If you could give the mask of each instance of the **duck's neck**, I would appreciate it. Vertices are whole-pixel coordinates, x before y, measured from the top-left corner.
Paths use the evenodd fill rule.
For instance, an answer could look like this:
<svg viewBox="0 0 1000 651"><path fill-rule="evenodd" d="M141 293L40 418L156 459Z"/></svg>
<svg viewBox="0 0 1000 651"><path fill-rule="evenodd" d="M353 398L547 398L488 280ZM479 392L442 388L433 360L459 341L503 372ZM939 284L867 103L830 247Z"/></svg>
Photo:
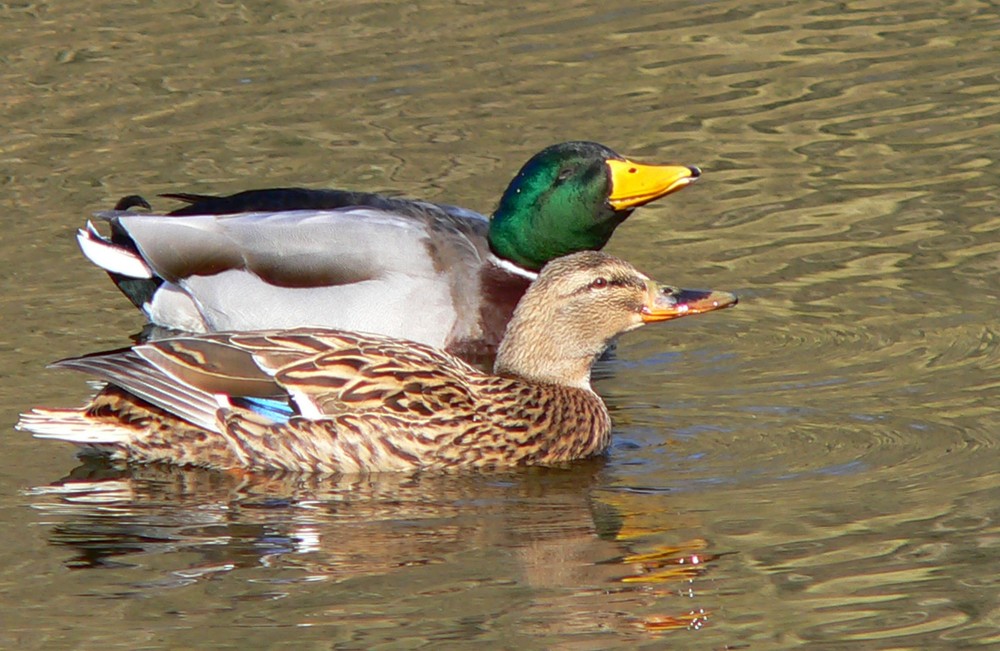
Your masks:
<svg viewBox="0 0 1000 651"><path fill-rule="evenodd" d="M559 327L537 327L548 322L536 318L530 322L522 320L516 312L500 345L494 365L494 374L520 378L533 383L568 386L592 392L590 381L591 366L602 349L593 350L568 345L567 334Z"/></svg>

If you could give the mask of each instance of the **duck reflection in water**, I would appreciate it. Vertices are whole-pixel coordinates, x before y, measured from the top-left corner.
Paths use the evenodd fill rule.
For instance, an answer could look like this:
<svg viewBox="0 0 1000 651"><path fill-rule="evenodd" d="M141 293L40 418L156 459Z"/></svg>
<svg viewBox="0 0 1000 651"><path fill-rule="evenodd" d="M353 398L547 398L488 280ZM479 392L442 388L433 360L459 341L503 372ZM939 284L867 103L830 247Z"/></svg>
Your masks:
<svg viewBox="0 0 1000 651"><path fill-rule="evenodd" d="M248 596L311 594L315 583L347 583L360 590L375 579L432 585L434 589L500 585L530 589L530 599L520 594L537 625L565 627L565 632L685 628L703 622L709 615L691 603L702 577L719 558L704 539L679 538L669 528L651 529L641 514L633 514L627 495L598 489L609 481L603 459L580 462L567 469L537 468L495 473L415 474L395 473L319 478L299 475L209 471L159 464L124 466L93 456L62 480L33 489L36 508L48 514L50 543L73 550L68 568L115 568L114 578L127 584L106 586L116 596L150 596L205 580L227 580L238 587L228 589Z"/></svg>

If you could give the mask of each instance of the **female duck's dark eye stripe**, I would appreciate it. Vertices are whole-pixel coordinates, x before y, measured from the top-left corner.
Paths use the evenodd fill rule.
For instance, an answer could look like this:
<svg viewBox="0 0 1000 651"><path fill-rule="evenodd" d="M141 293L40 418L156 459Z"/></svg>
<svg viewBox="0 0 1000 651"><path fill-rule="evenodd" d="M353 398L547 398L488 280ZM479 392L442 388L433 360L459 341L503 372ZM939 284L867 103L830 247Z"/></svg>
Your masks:
<svg viewBox="0 0 1000 651"><path fill-rule="evenodd" d="M634 287L637 288L645 288L644 283L634 278L602 278L596 280L604 280L604 285L597 285L592 281L586 285L579 288L572 292L574 294L579 294L598 289L605 289L613 287L620 288Z"/></svg>
<svg viewBox="0 0 1000 651"><path fill-rule="evenodd" d="M644 285L637 280L632 278L613 278L608 281L609 286L618 287L641 287Z"/></svg>

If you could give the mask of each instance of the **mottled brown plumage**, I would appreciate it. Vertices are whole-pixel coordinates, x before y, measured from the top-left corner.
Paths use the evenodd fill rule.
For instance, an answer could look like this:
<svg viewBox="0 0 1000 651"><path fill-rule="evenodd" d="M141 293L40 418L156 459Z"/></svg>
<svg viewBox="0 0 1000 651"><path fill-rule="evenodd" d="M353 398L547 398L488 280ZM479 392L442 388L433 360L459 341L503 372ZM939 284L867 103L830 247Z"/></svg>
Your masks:
<svg viewBox="0 0 1000 651"><path fill-rule="evenodd" d="M627 263L606 254L588 251L558 259L547 265L517 307L500 348L493 375L482 372L448 353L423 344L383 336L319 329L181 336L114 352L67 360L56 364L94 374L109 384L82 410L37 409L22 416L18 426L43 437L64 439L105 451L114 457L141 462L159 461L219 468L239 467L325 473L556 464L597 454L608 446L611 422L603 402L590 387L590 366L614 336L649 323L734 305L736 297L723 293L695 292L659 287Z"/></svg>

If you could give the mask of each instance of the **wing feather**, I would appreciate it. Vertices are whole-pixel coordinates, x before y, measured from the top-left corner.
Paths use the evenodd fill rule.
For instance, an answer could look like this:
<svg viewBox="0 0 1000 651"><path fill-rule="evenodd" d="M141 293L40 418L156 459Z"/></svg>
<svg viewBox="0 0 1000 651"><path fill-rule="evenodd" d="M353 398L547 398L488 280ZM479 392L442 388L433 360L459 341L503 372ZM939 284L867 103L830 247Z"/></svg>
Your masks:
<svg viewBox="0 0 1000 651"><path fill-rule="evenodd" d="M219 405L214 395L176 380L132 350L127 350L110 353L69 359L54 363L54 367L73 369L93 375L109 383L125 389L134 395L166 410L184 420L210 431L220 431L216 416Z"/></svg>
<svg viewBox="0 0 1000 651"><path fill-rule="evenodd" d="M323 339L330 344L328 350L281 368L274 373L274 380L286 389L300 407L307 403L315 406L317 412L326 415L372 412L390 413L395 417L425 421L429 415L445 411L456 416L477 411L479 404L474 387L488 376L454 356L425 345L372 335L330 332Z"/></svg>

